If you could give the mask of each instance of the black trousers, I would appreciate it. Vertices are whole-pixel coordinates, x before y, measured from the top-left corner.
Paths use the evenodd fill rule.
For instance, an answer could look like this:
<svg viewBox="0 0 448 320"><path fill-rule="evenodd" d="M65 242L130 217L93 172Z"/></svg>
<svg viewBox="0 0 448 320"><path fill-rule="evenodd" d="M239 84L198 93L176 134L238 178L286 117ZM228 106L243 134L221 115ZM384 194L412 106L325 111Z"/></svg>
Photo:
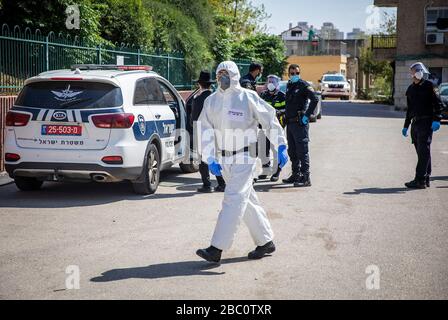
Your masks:
<svg viewBox="0 0 448 320"><path fill-rule="evenodd" d="M209 167L207 163L203 162L202 161L199 165L199 170L203 184L203 185L207 187L211 186L210 175L209 171ZM219 186L225 186L225 182L222 176L216 176L217 181Z"/></svg>
<svg viewBox="0 0 448 320"><path fill-rule="evenodd" d="M296 122L292 122L287 125L288 154L291 160L292 166L292 170L293 174L297 174L310 175L310 160L308 142L309 144L309 124L305 125L302 125Z"/></svg>
<svg viewBox="0 0 448 320"><path fill-rule="evenodd" d="M432 171L431 162L431 153L430 148L431 146L433 133L431 125L432 123L432 119L421 119L413 122L411 128L411 137L417 153L418 159L416 170L416 174L415 178L421 181L430 176Z"/></svg>

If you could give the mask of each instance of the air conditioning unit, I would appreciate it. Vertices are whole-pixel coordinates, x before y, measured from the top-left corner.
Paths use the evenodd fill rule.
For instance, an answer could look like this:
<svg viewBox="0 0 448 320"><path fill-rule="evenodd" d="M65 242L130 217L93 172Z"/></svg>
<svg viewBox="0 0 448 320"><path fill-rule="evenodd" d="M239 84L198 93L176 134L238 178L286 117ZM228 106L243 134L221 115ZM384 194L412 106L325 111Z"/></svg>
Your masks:
<svg viewBox="0 0 448 320"><path fill-rule="evenodd" d="M444 33L438 33L434 32L432 33L427 33L426 36L426 44L429 45L435 45L444 44Z"/></svg>

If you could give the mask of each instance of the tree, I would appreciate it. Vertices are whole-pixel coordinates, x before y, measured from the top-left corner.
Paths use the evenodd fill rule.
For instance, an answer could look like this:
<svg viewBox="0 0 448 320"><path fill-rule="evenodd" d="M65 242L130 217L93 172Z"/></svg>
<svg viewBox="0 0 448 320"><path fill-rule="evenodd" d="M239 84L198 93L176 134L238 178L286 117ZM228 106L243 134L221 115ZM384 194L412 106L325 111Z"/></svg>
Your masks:
<svg viewBox="0 0 448 320"><path fill-rule="evenodd" d="M101 18L101 36L105 39L113 43L123 43L147 47L147 49L151 49L153 44L154 34L153 22L147 10L143 7L142 0L106 0L107 9L104 12Z"/></svg>
<svg viewBox="0 0 448 320"><path fill-rule="evenodd" d="M281 39L277 36L260 33L256 33L255 35L248 37L240 42L235 44L233 47L233 57L237 59L249 59L261 62L264 68L263 74L266 76L270 74L275 74L281 77L287 65L285 53L286 49Z"/></svg>

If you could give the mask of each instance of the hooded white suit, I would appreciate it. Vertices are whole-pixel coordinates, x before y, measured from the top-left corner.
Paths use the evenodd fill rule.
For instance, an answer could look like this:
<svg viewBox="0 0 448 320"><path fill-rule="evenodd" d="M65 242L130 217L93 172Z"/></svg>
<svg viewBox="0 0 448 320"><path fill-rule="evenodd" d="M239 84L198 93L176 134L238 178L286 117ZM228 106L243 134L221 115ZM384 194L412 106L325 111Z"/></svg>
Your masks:
<svg viewBox="0 0 448 320"><path fill-rule="evenodd" d="M207 162L210 157L216 158L221 165L223 177L226 183L226 187L222 207L211 243L215 247L224 251L231 247L238 226L243 218L250 231L252 238L257 246L262 246L273 239L273 232L265 212L260 203L253 187L253 178L256 166L255 158L251 157L248 152L241 151L257 141L258 124L269 131L268 136L276 148L280 145L286 145L286 140L282 129L276 117L275 109L258 96L256 92L241 87L239 83L240 75L237 65L231 61L225 61L218 66L217 71L226 70L229 74L231 81L230 87L226 90L219 89L205 100L203 110L198 120L201 134L201 152L203 161ZM222 150L231 152L240 151L235 155L221 157Z"/></svg>

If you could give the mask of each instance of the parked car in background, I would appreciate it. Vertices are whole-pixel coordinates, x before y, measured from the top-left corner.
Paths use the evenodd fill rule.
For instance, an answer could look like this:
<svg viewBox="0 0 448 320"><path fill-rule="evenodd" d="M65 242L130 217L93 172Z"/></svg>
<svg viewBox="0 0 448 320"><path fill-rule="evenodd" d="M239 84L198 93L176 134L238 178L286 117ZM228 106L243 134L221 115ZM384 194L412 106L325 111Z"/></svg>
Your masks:
<svg viewBox="0 0 448 320"><path fill-rule="evenodd" d="M443 104L444 105L442 111L442 117L444 120L448 120L448 83L442 83L439 87L438 91Z"/></svg>
<svg viewBox="0 0 448 320"><path fill-rule="evenodd" d="M311 115L310 122L316 122L317 120L322 118L322 102L321 93L318 91L316 91L317 96L318 94L319 101L317 106L313 114ZM287 85L288 81L280 81L280 90L285 93L286 93ZM312 82L308 82L310 85L314 87Z"/></svg>
<svg viewBox="0 0 448 320"><path fill-rule="evenodd" d="M321 88L322 100L325 100L327 98L339 98L342 100L350 100L350 83L346 79L344 75L340 74L324 74L319 82Z"/></svg>
<svg viewBox="0 0 448 320"><path fill-rule="evenodd" d="M188 160L188 142L179 129L185 129L187 123L184 102L172 84L146 66L80 65L76 65L70 70L60 70L45 72L27 80L14 105L6 117L6 131L5 152L6 170L20 190L28 191L39 189L44 181L86 181L105 182L130 181L137 194L153 194L158 186L161 171L177 163L184 172L193 172L198 170Z"/></svg>

